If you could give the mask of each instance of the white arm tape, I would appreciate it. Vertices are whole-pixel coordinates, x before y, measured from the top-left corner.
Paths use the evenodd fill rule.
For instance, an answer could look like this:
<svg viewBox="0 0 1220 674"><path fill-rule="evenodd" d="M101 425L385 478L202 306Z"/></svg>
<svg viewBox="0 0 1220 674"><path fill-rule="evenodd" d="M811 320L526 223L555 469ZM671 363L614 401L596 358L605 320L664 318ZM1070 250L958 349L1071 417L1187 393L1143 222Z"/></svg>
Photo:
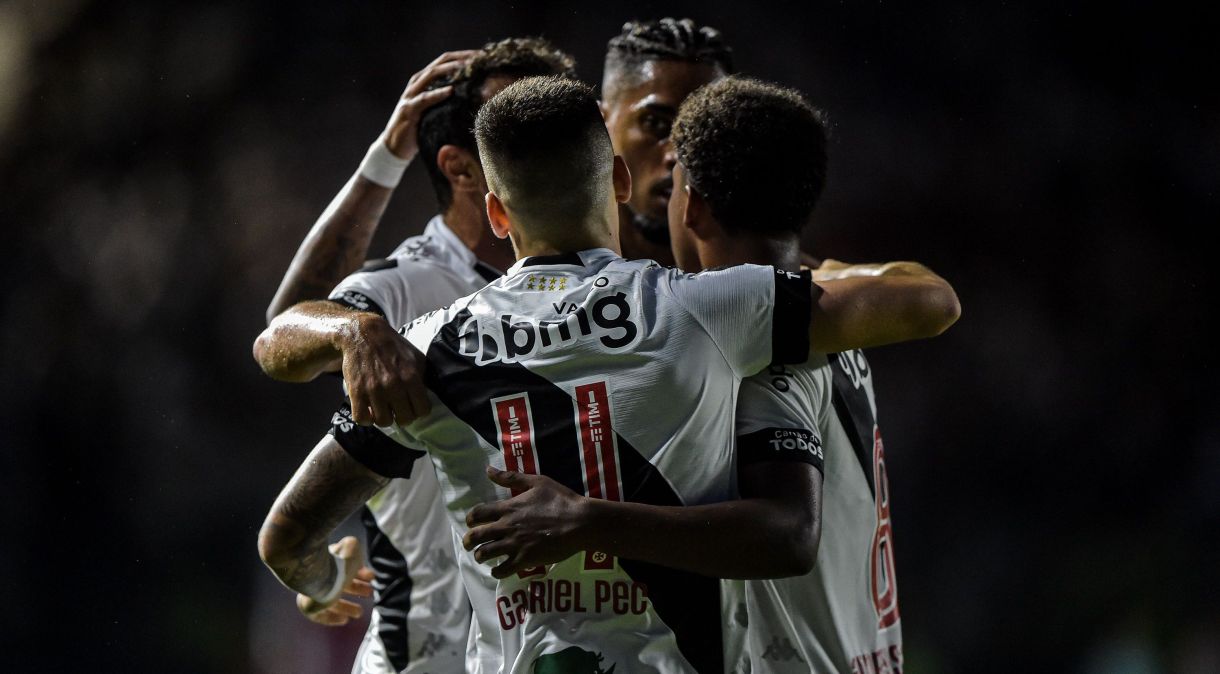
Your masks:
<svg viewBox="0 0 1220 674"><path fill-rule="evenodd" d="M336 576L334 584L326 594L318 597L313 597L314 600L324 605L328 605L336 601L341 595L346 584L345 572L346 568L346 561L335 553L331 553L332 558L336 566Z"/></svg>
<svg viewBox="0 0 1220 674"><path fill-rule="evenodd" d="M360 165L359 174L368 180L380 186L392 189L398 185L410 160L401 159L393 154L386 145L381 136L371 145Z"/></svg>

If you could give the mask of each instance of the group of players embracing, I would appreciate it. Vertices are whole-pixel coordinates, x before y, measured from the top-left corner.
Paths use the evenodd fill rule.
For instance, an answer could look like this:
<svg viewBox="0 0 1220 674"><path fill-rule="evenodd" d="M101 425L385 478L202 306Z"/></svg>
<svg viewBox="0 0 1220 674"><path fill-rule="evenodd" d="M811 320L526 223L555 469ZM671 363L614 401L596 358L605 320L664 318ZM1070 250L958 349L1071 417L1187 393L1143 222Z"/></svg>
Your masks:
<svg viewBox="0 0 1220 674"><path fill-rule="evenodd" d="M799 239L824 186L827 162L825 116L796 91L733 74L731 52L718 31L686 19L628 23L609 43L600 94L575 78L573 59L543 39L511 39L444 54L411 78L384 131L302 244L268 312L269 326L254 343L255 359L276 380L307 381L324 372L341 372L349 400L275 501L259 535L259 554L312 621L340 625L360 615L360 605L343 595L375 596L374 612L353 672L618 672L900 672L902 648L885 460L868 362L858 349L936 336L955 322L961 309L951 286L919 263L847 264L804 256ZM417 156L427 168L441 213L384 259L365 261L370 239L405 168ZM365 547L353 536L328 544L337 525L359 509L368 531Z"/></svg>

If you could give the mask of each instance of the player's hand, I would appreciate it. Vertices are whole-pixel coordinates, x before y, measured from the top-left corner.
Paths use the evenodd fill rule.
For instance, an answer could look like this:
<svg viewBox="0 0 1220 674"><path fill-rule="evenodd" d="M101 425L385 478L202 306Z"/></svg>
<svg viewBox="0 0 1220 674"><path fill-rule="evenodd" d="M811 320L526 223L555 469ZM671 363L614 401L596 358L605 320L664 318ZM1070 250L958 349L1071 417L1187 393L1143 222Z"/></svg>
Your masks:
<svg viewBox="0 0 1220 674"><path fill-rule="evenodd" d="M418 125L424 111L452 94L452 85L429 90L432 84L439 79L453 75L462 69L475 54L476 50L464 50L444 53L411 77L392 114L383 133L383 139L391 153L404 160L412 160L418 152Z"/></svg>
<svg viewBox="0 0 1220 674"><path fill-rule="evenodd" d="M373 593L371 582L374 576L372 570L362 565L361 545L355 537L349 536L330 546L329 550L344 560L344 567L339 570L347 580L342 593L354 597L371 597ZM296 600L297 607L305 617L316 623L329 626L343 626L353 619L359 619L363 612L362 606L341 596L331 603L323 604L303 594L298 594Z"/></svg>
<svg viewBox="0 0 1220 674"><path fill-rule="evenodd" d="M431 408L424 382L426 358L379 315L360 311L354 315L340 338L340 347L343 353L342 370L351 403L353 420L361 425L375 424L379 426L404 425L429 413Z"/></svg>
<svg viewBox="0 0 1220 674"><path fill-rule="evenodd" d="M467 515L468 530L463 539L465 550L473 550L476 561L483 563L501 556L508 557L491 570L495 578L504 578L526 569L563 560L583 549L579 536L580 524L583 518L585 498L547 477L500 470L488 466L488 477L496 484L522 493L499 502L476 505Z"/></svg>

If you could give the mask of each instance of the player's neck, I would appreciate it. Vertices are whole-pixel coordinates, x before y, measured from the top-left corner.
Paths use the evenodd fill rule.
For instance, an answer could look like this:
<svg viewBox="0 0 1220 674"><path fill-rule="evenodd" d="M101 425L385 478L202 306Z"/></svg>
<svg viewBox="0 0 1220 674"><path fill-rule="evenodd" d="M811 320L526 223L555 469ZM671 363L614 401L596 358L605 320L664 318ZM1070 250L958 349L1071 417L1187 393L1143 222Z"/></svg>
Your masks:
<svg viewBox="0 0 1220 674"><path fill-rule="evenodd" d="M453 201L443 214L444 222L454 233L475 255L479 260L499 270L505 270L515 261L511 245L506 241L498 240L492 233L486 219L485 204L482 200L463 199L461 195L455 195Z"/></svg>
<svg viewBox="0 0 1220 674"><path fill-rule="evenodd" d="M517 229L511 235L517 259L536 256L569 253L596 248L606 248L618 253L619 249L618 242L612 234L611 224L603 217L597 217L581 226L565 231L561 238L543 236L535 237L521 237Z"/></svg>
<svg viewBox="0 0 1220 674"><path fill-rule="evenodd" d="M800 258L799 237L795 234L766 237L747 234L725 235L700 246L699 257L704 268L714 268L747 264L770 265L782 270L795 272L800 270Z"/></svg>

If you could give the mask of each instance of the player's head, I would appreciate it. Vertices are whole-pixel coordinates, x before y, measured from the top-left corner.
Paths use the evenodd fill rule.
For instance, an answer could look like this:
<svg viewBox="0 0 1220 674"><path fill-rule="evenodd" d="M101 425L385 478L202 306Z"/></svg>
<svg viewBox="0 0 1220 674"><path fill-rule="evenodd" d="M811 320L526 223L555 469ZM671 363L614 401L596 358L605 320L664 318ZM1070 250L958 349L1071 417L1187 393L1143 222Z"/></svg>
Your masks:
<svg viewBox="0 0 1220 674"><path fill-rule="evenodd" d="M731 246L736 237L749 236L798 245L800 231L809 220L824 186L827 165L825 117L798 92L749 78L729 77L708 85L691 95L683 104L674 125L673 142L678 163L674 170L674 195L669 204L669 225L677 265L692 272L701 268L698 247L712 245Z"/></svg>
<svg viewBox="0 0 1220 674"><path fill-rule="evenodd" d="M430 178L441 210L446 211L453 202L454 190L470 190L481 200L486 191L478 165L478 153L473 132L475 117L480 107L506 85L523 77L541 75L557 75L575 78L575 60L542 38L509 38L485 45L462 70L450 79L438 82L435 86L454 85L452 94L426 111L420 120L418 131L420 153Z"/></svg>
<svg viewBox="0 0 1220 674"><path fill-rule="evenodd" d="M630 194L630 176L613 150L592 88L580 82L555 76L525 78L507 86L483 106L476 117L475 134L488 187L487 208L493 229L499 237L510 236L519 254L542 242L549 248L572 251L587 247L590 241L613 241L617 205Z"/></svg>
<svg viewBox="0 0 1220 674"><path fill-rule="evenodd" d="M666 207L671 187L670 177L673 157L668 141L673 120L682 101L696 88L733 72L731 51L718 30L708 26L700 26L690 19L665 18L658 21L630 22L624 25L622 33L609 41L602 81L602 104L615 151L623 157L633 177L634 189L629 205L632 222L648 239L661 244L667 242Z"/></svg>

